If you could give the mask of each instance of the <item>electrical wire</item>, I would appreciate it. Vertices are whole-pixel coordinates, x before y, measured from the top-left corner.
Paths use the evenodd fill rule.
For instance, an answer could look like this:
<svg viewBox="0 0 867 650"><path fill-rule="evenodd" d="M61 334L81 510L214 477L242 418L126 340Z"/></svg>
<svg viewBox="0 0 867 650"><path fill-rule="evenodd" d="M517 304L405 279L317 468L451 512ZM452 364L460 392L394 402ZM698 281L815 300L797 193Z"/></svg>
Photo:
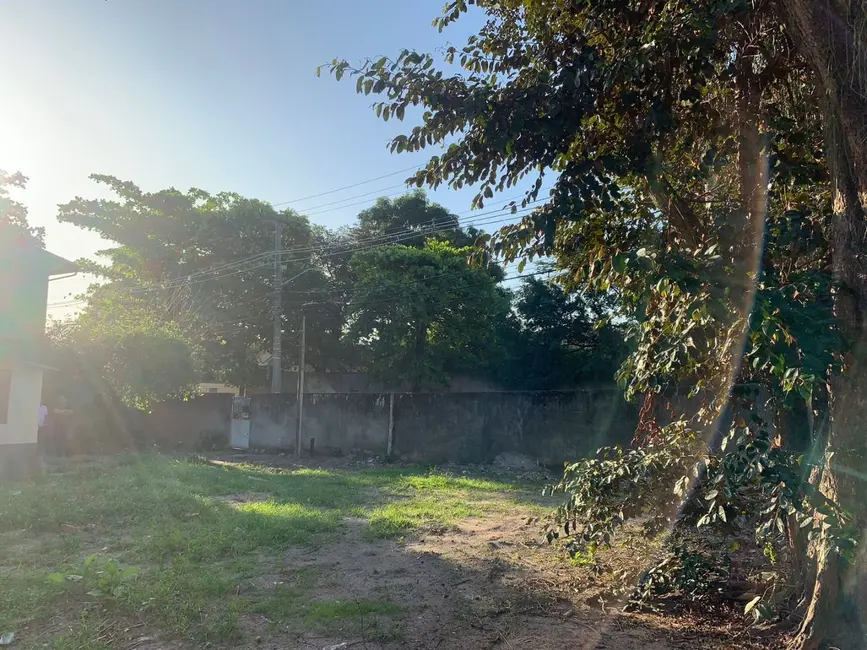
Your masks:
<svg viewBox="0 0 867 650"><path fill-rule="evenodd" d="M303 208L301 211L304 215L309 216L311 211L364 197L378 194L377 199L385 196L383 193L399 188L403 188L403 193L406 193L408 188L403 182L399 184L350 197L336 201L334 201L307 208ZM349 206L342 206L334 209L341 209Z"/></svg>
<svg viewBox="0 0 867 650"><path fill-rule="evenodd" d="M245 323L238 320L231 320L213 323L214 327L229 326L221 330L217 329L211 333L220 336L241 332L250 329ZM407 284L414 285L423 284L422 293L428 293L438 289L438 287L424 286L429 280L440 277L464 274L465 268L457 271L446 272L426 277L408 281ZM378 297L374 300L366 300L375 290L369 290L364 298L363 307L387 303L394 303L398 297L397 292L386 296ZM549 268L537 271L504 276L502 280L496 282L496 284L513 280L544 275L549 275L553 272ZM305 307L336 304L336 297L330 300L288 303L283 303ZM463 285L462 288L473 288L485 286L493 278L489 277L482 281ZM435 303L435 306L444 306L447 302ZM347 302L344 298L344 303L349 304L351 300ZM448 300L453 300L450 296Z"/></svg>
<svg viewBox="0 0 867 650"><path fill-rule="evenodd" d="M277 206L300 202L311 199L335 193L363 185L368 183L387 178L410 171L417 171L426 165L419 165L400 170L387 174L356 183L348 185L316 194L277 203L272 203L272 206Z"/></svg>
<svg viewBox="0 0 867 650"><path fill-rule="evenodd" d="M473 218L449 227L445 227L446 222L435 222L425 228L411 229L358 241L355 246L343 247L337 246L331 247L334 251L330 253L321 253L328 248L308 247L280 251L281 263L289 263L307 260L314 252L319 259L355 253L384 245L399 243L424 235L457 230L470 226L488 225L500 222L510 217L523 216L535 208L526 208L514 212L504 213L500 210L480 214ZM180 286L187 286L248 272L271 265L274 260L268 259L278 254L274 251L270 251L212 269L178 277L157 287L133 287L129 292L137 293L166 290ZM285 253L309 253L301 257L283 259ZM262 262L245 268L240 268L245 262L258 260ZM191 280L223 270L227 271L213 277Z"/></svg>
<svg viewBox="0 0 867 650"><path fill-rule="evenodd" d="M352 253L391 243L398 243L421 235L460 229L471 226L489 225L516 216L523 216L534 208L525 207L514 212L506 212L508 206L500 209L477 214L472 218L451 227L445 227L451 220L432 224L426 228L416 229L410 228L385 235L355 242L357 244L372 244L368 246L334 247L341 249L329 254L322 254L323 248L315 247L303 247L281 251L281 261L285 263L297 261L302 258L282 260L282 254L304 252L319 253L318 258ZM274 251L266 251L205 270L196 271L173 279L156 287L137 286L130 289L130 293L135 293L167 290L181 286L220 279L241 273L249 272L272 264L271 258L278 254ZM61 308L67 306L66 302L48 304L48 308ZM254 261L263 262L247 268L242 268L247 264ZM502 200L512 201L522 195L517 195ZM202 280L197 280L219 272L215 277L208 277ZM544 199L536 199L527 204L536 203ZM467 210L454 216L473 211ZM87 301L72 301L75 304Z"/></svg>

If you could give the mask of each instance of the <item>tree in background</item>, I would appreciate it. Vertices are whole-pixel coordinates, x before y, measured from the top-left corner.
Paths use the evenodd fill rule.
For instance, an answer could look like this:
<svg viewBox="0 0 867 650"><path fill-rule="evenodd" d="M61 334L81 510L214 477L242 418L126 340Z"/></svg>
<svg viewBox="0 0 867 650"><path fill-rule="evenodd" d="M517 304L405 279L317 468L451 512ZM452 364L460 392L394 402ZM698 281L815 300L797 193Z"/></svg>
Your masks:
<svg viewBox="0 0 867 650"><path fill-rule="evenodd" d="M515 295L514 307L517 317L513 322L512 330L507 336L507 382L510 387L538 390L571 388L583 384L613 384L616 372L626 356L625 335L623 328L611 325L612 308L610 296L566 291L554 282L531 276L523 280Z"/></svg>
<svg viewBox="0 0 867 650"><path fill-rule="evenodd" d="M459 219L418 191L394 200L382 199L359 215L358 223L335 231L309 224L305 217L227 192L213 195L198 190L146 193L134 185L104 175L93 178L112 189L117 199L91 201L79 198L61 207L59 219L95 231L116 244L100 254L102 261L82 260L81 265L101 279L85 293L86 306L77 320L56 331L56 344L69 363L134 404L143 405L188 391L187 368L196 368L199 381L220 381L250 387L267 385L268 377L261 363L270 353L272 338L273 234L276 222L283 223L283 367L296 365L302 309L307 317L307 365L319 371L366 371L393 382L406 382L415 387L447 383L455 374L471 374L518 388L563 387L584 379L608 381L613 378L615 347L605 343L607 328L593 331L591 309L599 300L584 301L541 283L527 286L517 314L510 311L510 293L496 286L506 277L502 267L492 262L480 269L469 265L470 250L461 246L478 238L481 232L460 226ZM166 368L164 386L154 386L146 376L124 375L113 349L133 333L137 346L178 344L179 367ZM68 346L89 350L90 363L85 365L78 351L62 352ZM554 319L545 311L554 303L561 305ZM156 348L150 358L166 359ZM134 320L120 318L123 313L135 314Z"/></svg>
<svg viewBox="0 0 867 650"><path fill-rule="evenodd" d="M12 199L9 195L10 189L16 188L21 189L25 188L28 178L19 172L10 174L0 168L0 232L7 242L22 236L34 239L42 246L44 238L44 229L31 226L28 221L27 208L21 203Z"/></svg>
<svg viewBox="0 0 867 650"><path fill-rule="evenodd" d="M449 375L456 373L482 374L496 363L500 352L495 334L499 323L508 317L510 299L487 270L471 266L468 262L469 249L456 249L445 242L429 241L423 248L394 245L358 252L352 257L351 268L356 280L349 302L347 339L360 349L368 367L376 374L391 381L406 382L416 390L427 385L447 383Z"/></svg>
<svg viewBox="0 0 867 650"><path fill-rule="evenodd" d="M110 403L114 395L130 407L147 409L157 402L172 398L182 398L194 391L201 372L195 343L191 341L176 323L160 319L144 301L131 302L124 294L113 300L105 297L75 321L52 322L47 332L58 373L48 376L48 389L77 404Z"/></svg>
<svg viewBox="0 0 867 650"><path fill-rule="evenodd" d="M352 230L355 239L359 244L368 241L375 241L397 243L414 247L423 247L428 239L433 238L448 242L458 248L472 245L480 232L473 228L461 228L458 217L439 204L430 202L423 190L417 190L394 199L384 197L377 200L375 205L360 212L357 224Z"/></svg>
<svg viewBox="0 0 867 650"><path fill-rule="evenodd" d="M98 174L91 178L113 190L116 200L88 200L80 198L60 207L58 219L95 232L116 245L98 253L105 263L80 259L81 267L104 280L89 289L84 315L103 309L102 302L117 300L124 293L128 302L142 301L159 319L199 343L204 379L240 385L263 383L264 370L257 363L258 356L270 349L272 330L272 297L275 223L283 224L284 330L288 363L295 358L300 320L301 294L306 301L329 291L327 279L313 262L315 238L307 219L291 211L276 212L270 205L228 193L213 195L194 189L186 193L171 189L147 194L131 183ZM311 363L320 363L321 351L328 347L320 344L322 330L315 329L309 335Z"/></svg>

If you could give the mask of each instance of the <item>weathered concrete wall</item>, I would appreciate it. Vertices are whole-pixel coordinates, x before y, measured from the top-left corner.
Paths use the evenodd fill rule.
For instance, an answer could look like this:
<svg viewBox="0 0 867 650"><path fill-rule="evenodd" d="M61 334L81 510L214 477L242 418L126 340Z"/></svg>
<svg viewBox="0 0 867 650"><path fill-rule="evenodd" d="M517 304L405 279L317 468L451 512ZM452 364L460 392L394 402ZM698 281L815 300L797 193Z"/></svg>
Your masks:
<svg viewBox="0 0 867 650"><path fill-rule="evenodd" d="M252 396L250 403L251 420L250 435L250 448L287 449L294 449L295 439L296 398L294 394L265 394Z"/></svg>
<svg viewBox="0 0 867 650"><path fill-rule="evenodd" d="M314 439L314 450L349 452L356 448L383 454L386 450L389 412L389 396L385 394L339 393L306 394L303 409L302 446L304 450L309 450L310 438ZM294 449L296 437L296 396L268 394L252 396L251 401L251 423L250 446L255 448Z"/></svg>
<svg viewBox="0 0 867 650"><path fill-rule="evenodd" d="M8 394L0 397L7 400L6 417L0 424L0 445L36 444L38 439L38 422L42 391L43 370L37 366L9 359L0 361L0 369L9 372Z"/></svg>
<svg viewBox="0 0 867 650"><path fill-rule="evenodd" d="M142 442L168 448L178 447L191 448L201 448L213 445L224 446L228 444L233 396L229 394L206 394L184 401L161 402L155 405L150 415L146 416L146 427L145 438Z"/></svg>
<svg viewBox="0 0 867 650"><path fill-rule="evenodd" d="M395 396L394 419L394 452L402 458L425 462L487 462L504 452L522 453L545 464L560 464L567 460L590 453L602 445L628 442L633 435L637 416L635 408L624 401L621 393L615 389L590 389L566 392L527 392L464 394L404 394Z"/></svg>
<svg viewBox="0 0 867 650"><path fill-rule="evenodd" d="M309 444L309 438L315 438L315 448L347 451L351 449L361 449L378 453L386 453L389 418L389 394L318 394L305 397L303 413L302 443L306 449Z"/></svg>
<svg viewBox="0 0 867 650"><path fill-rule="evenodd" d="M402 458L420 462L486 462L505 452L521 453L547 464L557 464L591 452L602 445L628 442L633 435L637 417L636 408L625 403L620 392L615 389L589 389L569 392L451 393L407 393L394 395L393 453ZM310 437L315 439L315 449L321 451L362 449L383 454L387 450L389 423L389 394L343 394L328 393L308 395L305 399L302 444L308 450ZM251 401L251 423L250 446L254 448L294 449L296 407L294 395L255 395Z"/></svg>

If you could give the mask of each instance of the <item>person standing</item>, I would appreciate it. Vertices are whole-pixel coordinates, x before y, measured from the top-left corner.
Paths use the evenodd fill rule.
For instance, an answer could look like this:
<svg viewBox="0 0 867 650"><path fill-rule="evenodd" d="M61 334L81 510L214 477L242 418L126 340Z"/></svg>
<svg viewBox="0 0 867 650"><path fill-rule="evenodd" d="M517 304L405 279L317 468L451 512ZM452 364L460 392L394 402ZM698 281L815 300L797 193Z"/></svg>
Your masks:
<svg viewBox="0 0 867 650"><path fill-rule="evenodd" d="M38 426L40 430L46 426L48 414L48 408L44 403L39 406L38 421Z"/></svg>

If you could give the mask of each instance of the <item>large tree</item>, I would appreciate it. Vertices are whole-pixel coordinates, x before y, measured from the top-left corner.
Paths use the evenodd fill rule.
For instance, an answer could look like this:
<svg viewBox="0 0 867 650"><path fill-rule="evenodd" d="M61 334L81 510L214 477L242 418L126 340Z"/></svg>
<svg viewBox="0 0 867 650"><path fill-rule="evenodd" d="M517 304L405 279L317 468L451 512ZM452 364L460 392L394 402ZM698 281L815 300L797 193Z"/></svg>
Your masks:
<svg viewBox="0 0 867 650"><path fill-rule="evenodd" d="M28 220L28 212L26 206L10 196L10 190L25 188L28 178L19 172L9 174L0 168L0 232L4 238L8 242L19 237L31 238L37 240L41 245L44 238L44 228L35 227L31 226Z"/></svg>
<svg viewBox="0 0 867 650"><path fill-rule="evenodd" d="M353 230L354 237L360 243L372 241L399 243L407 246L420 247L425 245L426 240L433 237L450 243L459 248L473 244L481 233L472 227L462 228L458 217L439 204L431 202L422 190L418 190L393 199L384 197L377 200L375 204L359 213L357 223Z"/></svg>
<svg viewBox="0 0 867 650"><path fill-rule="evenodd" d="M104 303L123 300L130 304L143 304L164 323L172 323L200 344L205 379L226 381L240 386L266 384L265 370L257 362L270 351L273 328L273 282L275 255L275 229L280 225L282 253L282 328L286 343L283 348L287 366L295 362L302 304L328 292L328 281L313 260L317 242L307 219L291 211L278 212L268 204L227 193L214 195L194 189L186 193L171 189L150 193L112 177L95 175L93 179L111 189L117 198L93 200L78 198L60 207L58 219L98 233L114 245L98 253L106 262L79 260L81 267L102 279L89 290L84 314L104 312ZM316 320L308 335L308 357L315 365L326 365L341 324L331 322L324 316Z"/></svg>
<svg viewBox="0 0 867 650"><path fill-rule="evenodd" d="M429 241L423 249L394 244L356 253L352 259L351 265L356 281L348 303L348 339L360 348L368 369L386 380L407 383L415 390L447 382L451 375L457 373L484 374L496 365L498 353L497 325L507 317L509 310L509 297L487 270L471 266L468 262L469 249L457 249L443 242Z"/></svg>
<svg viewBox="0 0 867 650"><path fill-rule="evenodd" d="M544 278L533 276L524 279L514 294L514 306L515 318L509 319L501 335L504 348L504 362L501 380L513 388L537 390L561 389L590 384L612 384L616 373L626 354L624 325L615 325L609 322L614 312L610 295L565 291L562 286Z"/></svg>
<svg viewBox="0 0 867 650"><path fill-rule="evenodd" d="M64 397L72 403L104 407L115 396L131 407L147 409L156 402L172 398L181 398L195 390L201 370L197 346L176 323L165 320L143 300L132 301L124 294L111 299L106 296L77 319L68 321L53 321L48 330L52 364L58 369L46 379L46 388L52 398Z"/></svg>
<svg viewBox="0 0 867 650"><path fill-rule="evenodd" d="M830 337L793 336L780 314L822 309L830 296L839 327L850 343L843 368L831 381L830 426L813 433L819 459L811 478L830 503L843 503L860 532L867 520L865 444L856 424L865 418L867 274L862 268L867 182L866 3L800 0L622 1L453 0L437 23L443 30L475 4L487 14L487 24L460 49L448 47L444 60L464 68L456 74L438 67L432 56L412 51L354 66L336 59L331 68L335 76L354 75L358 91L386 96L374 109L384 119L403 119L408 106L423 107L421 122L390 145L398 152L451 143L412 179L419 185L479 185L476 206L528 175L536 176L526 201L536 200L545 176L557 177L549 199L518 225L503 230L491 246L508 258L555 252L574 284L620 284L628 306L641 316L640 344L625 377L636 390L653 393L688 377L698 377L709 414L720 413L735 380L744 375L741 356L745 340L768 353L755 364L785 392L795 387L811 400L818 422L822 419L812 394L824 388L831 349L810 347ZM867 582L862 573L865 562L845 562L826 508L816 513L805 613L795 646L812 648L829 639L851 648L866 641L859 622L867 612ZM794 268L761 256L766 221L785 224L809 245L808 233L819 231L829 244L830 269L819 266L823 245L795 252L808 265ZM754 330L757 299L768 324ZM795 347L791 358L779 351L780 344ZM835 290L825 276L832 271Z"/></svg>

